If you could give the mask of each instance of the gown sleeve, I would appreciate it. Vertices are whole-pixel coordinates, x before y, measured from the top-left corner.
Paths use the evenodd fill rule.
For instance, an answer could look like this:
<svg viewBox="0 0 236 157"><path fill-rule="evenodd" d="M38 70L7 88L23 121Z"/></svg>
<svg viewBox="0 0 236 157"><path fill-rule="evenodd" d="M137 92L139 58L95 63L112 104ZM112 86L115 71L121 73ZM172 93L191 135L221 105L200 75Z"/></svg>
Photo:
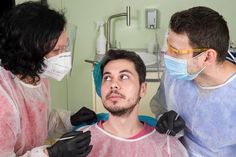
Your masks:
<svg viewBox="0 0 236 157"><path fill-rule="evenodd" d="M11 99L9 97L0 85L0 133L0 157L15 157L17 156L14 149L17 142L17 136L20 132L20 116L18 111L14 104L15 102ZM42 151L48 146L40 146L42 147L38 147L31 149L21 156L23 157L49 157Z"/></svg>
<svg viewBox="0 0 236 157"><path fill-rule="evenodd" d="M48 107L48 132L49 138L54 138L60 136L66 132L67 132L73 129L73 128L70 121L71 111L60 109L52 109L51 105L51 101L50 99L50 103ZM48 79L42 79L43 82L46 87L49 99L51 98L50 91L50 85Z"/></svg>
<svg viewBox="0 0 236 157"><path fill-rule="evenodd" d="M71 112L66 110L54 109L53 109L49 112L48 125L49 136L58 135L60 135L68 131L72 130L73 127L72 126L70 120Z"/></svg>
<svg viewBox="0 0 236 157"><path fill-rule="evenodd" d="M167 111L165 97L164 82L165 77L163 73L162 77L159 88L158 88L156 93L152 98L150 102L150 106L152 113L154 113L156 116L157 117L161 115L162 114Z"/></svg>

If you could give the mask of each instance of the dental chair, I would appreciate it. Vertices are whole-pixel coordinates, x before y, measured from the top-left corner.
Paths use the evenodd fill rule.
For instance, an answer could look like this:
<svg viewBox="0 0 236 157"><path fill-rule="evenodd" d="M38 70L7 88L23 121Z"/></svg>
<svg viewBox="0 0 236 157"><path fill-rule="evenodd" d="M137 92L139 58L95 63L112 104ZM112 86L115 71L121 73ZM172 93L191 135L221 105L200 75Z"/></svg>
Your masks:
<svg viewBox="0 0 236 157"><path fill-rule="evenodd" d="M149 116L143 115L139 115L138 117L140 121L144 122L151 126L155 127L157 123L157 120L154 118ZM102 120L108 120L109 116L109 114L107 113L100 113L98 114L97 115L97 122L101 121ZM79 128L84 126L88 124L85 123L83 123L79 125L74 128L76 130ZM94 124L93 122L92 124Z"/></svg>
<svg viewBox="0 0 236 157"><path fill-rule="evenodd" d="M226 57L227 60L235 64L236 64L236 51L233 51L233 49L229 51Z"/></svg>

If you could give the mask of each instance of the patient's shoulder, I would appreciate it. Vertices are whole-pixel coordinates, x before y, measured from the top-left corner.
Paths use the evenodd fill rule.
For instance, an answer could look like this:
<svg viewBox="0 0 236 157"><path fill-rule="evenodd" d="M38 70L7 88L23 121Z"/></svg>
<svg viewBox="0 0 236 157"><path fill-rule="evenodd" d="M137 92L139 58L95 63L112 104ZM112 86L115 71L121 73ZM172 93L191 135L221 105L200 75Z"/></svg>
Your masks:
<svg viewBox="0 0 236 157"><path fill-rule="evenodd" d="M160 134L159 132L155 131L153 135L153 136L152 140L154 140L157 147L161 148L159 149L164 151L168 154L175 154L176 157L188 157L188 154L186 149L182 143L181 143L177 137L171 136L164 134Z"/></svg>

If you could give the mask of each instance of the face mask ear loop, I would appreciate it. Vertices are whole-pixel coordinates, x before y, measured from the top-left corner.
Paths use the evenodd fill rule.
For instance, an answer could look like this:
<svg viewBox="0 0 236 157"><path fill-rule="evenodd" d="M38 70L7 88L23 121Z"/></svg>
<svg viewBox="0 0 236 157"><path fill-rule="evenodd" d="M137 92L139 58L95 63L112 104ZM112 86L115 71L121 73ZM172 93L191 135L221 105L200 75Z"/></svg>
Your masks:
<svg viewBox="0 0 236 157"><path fill-rule="evenodd" d="M192 58L193 59L195 59L202 55L202 54L206 52L207 51L203 52L202 52ZM201 71L206 67L205 65L204 67Z"/></svg>

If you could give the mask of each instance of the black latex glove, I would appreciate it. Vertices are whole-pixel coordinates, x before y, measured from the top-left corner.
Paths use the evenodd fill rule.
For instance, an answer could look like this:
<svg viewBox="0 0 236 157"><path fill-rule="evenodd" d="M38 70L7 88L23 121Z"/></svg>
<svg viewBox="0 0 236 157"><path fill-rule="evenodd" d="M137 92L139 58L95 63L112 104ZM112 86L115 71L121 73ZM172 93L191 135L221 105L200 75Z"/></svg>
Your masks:
<svg viewBox="0 0 236 157"><path fill-rule="evenodd" d="M90 124L94 122L97 122L96 113L93 111L85 107L82 107L78 112L71 116L70 121L71 119L71 123L74 127L75 126L79 125L83 123Z"/></svg>
<svg viewBox="0 0 236 157"><path fill-rule="evenodd" d="M171 111L164 113L160 118L157 123L156 128L156 129L158 132L163 134L167 132L167 130L171 130L170 131L169 135L175 136L178 132L184 129L185 125L185 121L179 116L176 120L177 113L175 111L171 110Z"/></svg>
<svg viewBox="0 0 236 157"><path fill-rule="evenodd" d="M74 136L73 138L65 140L58 141L53 145L52 146L47 148L47 149L49 156L50 157L86 157L90 152L92 148L92 145L89 145L91 138L91 136L90 131L84 132L84 133L81 131L75 131L68 133L64 134L61 138L69 137Z"/></svg>

